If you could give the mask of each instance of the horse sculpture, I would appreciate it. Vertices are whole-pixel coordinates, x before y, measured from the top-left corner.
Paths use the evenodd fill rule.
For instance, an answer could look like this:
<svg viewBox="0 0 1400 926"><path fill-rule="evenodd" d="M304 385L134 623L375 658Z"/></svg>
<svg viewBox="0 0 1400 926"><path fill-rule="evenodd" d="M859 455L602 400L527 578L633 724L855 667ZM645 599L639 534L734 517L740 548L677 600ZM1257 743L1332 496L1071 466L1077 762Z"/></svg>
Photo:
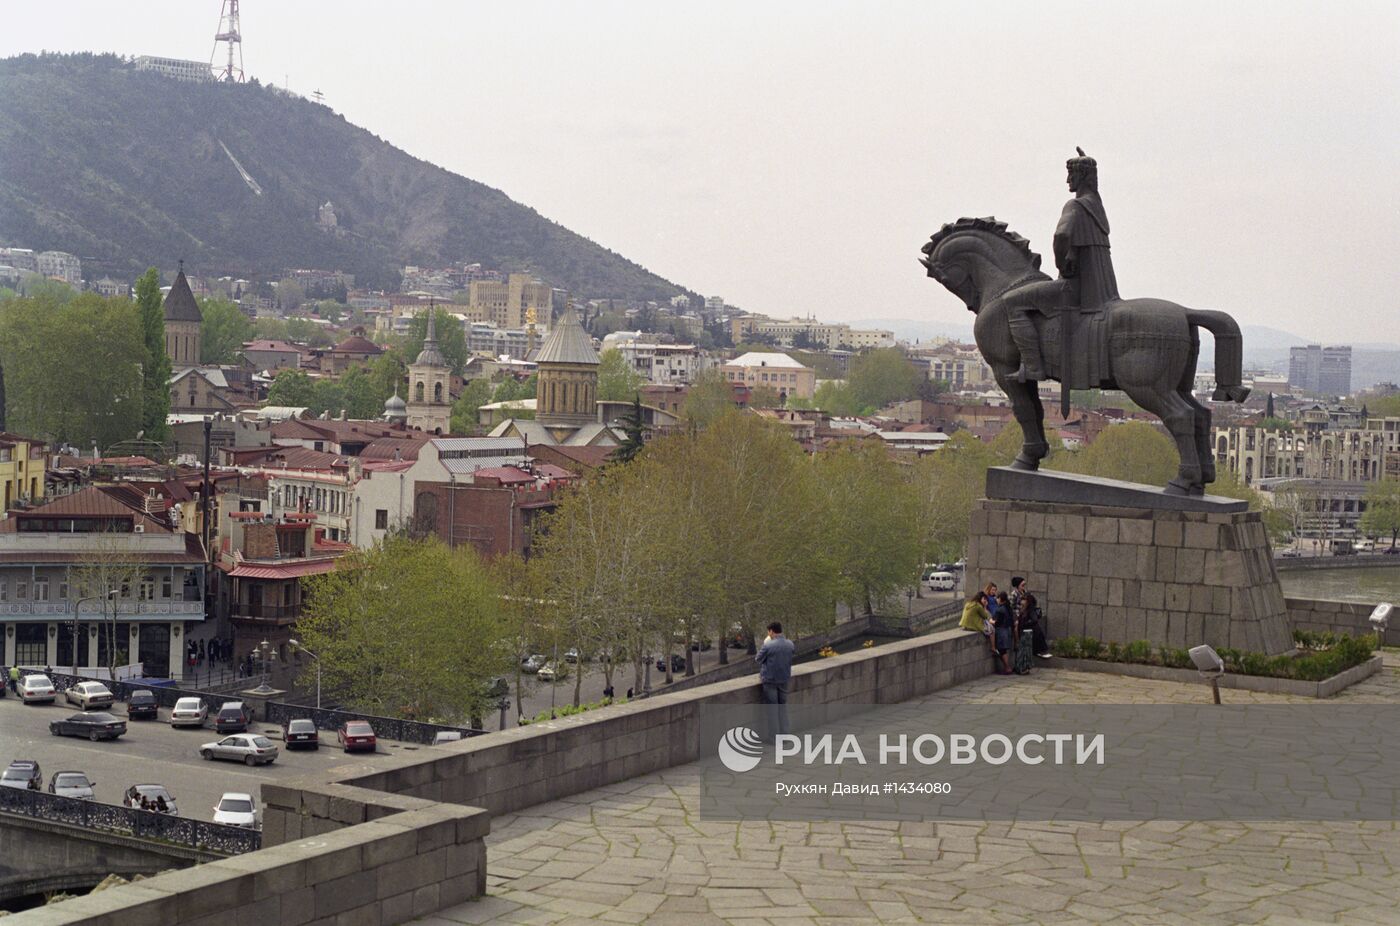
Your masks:
<svg viewBox="0 0 1400 926"><path fill-rule="evenodd" d="M1062 390L1092 388L1121 389L1138 405L1159 417L1175 441L1181 459L1178 474L1164 489L1169 494L1200 495L1216 475L1210 440L1211 412L1192 396L1201 326L1214 334L1216 349L1216 401L1244 402L1250 391L1241 385L1242 338L1235 320L1221 311L1187 308L1159 298L1117 299L1077 318L1074 312L1046 312L1037 325L1048 360L1047 377L1061 381ZM1022 359L1011 332L1009 309L1061 306L1073 297L1068 280L1053 280L1039 269L1041 260L1026 240L993 218L965 218L943 226L922 249L927 274L962 299L975 315L974 334L979 349L1010 402L1025 439L1012 467L1035 471L1049 450L1043 427L1044 411L1036 382L1017 381Z"/></svg>

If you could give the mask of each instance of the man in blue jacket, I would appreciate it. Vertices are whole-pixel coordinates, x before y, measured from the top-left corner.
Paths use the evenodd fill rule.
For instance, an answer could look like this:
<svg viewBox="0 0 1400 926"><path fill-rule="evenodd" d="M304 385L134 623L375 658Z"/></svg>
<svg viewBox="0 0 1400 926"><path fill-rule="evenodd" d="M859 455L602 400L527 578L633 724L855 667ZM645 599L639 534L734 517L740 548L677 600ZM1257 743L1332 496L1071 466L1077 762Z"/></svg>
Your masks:
<svg viewBox="0 0 1400 926"><path fill-rule="evenodd" d="M772 706L765 709L765 716L767 724L767 738L771 743L777 734L788 734L789 728L786 706L795 646L784 636L781 623L775 620L767 626L768 633L755 658L760 668L762 704Z"/></svg>

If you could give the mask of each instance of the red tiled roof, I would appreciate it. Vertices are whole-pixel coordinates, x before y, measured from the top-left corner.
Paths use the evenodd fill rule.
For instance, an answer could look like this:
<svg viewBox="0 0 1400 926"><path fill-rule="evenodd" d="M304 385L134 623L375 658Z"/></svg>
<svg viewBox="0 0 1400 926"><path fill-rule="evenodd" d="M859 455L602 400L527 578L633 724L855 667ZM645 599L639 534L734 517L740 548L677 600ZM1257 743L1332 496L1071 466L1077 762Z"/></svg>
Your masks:
<svg viewBox="0 0 1400 926"><path fill-rule="evenodd" d="M327 471L347 468L351 458L297 446L263 448L261 454L238 455L238 465L262 467L269 470L281 469L296 470Z"/></svg>
<svg viewBox="0 0 1400 926"><path fill-rule="evenodd" d="M561 467L547 463L537 463L534 468L536 474L541 477L550 479L561 478L573 478L575 474Z"/></svg>
<svg viewBox="0 0 1400 926"><path fill-rule="evenodd" d="M390 461L395 460L395 451L398 451L398 459L411 461L417 459L420 450L430 436L419 431L420 437L386 437L378 438L366 445L359 455L362 460L381 460Z"/></svg>
<svg viewBox="0 0 1400 926"><path fill-rule="evenodd" d="M535 477L515 467L507 466L503 467L479 468L472 474L474 479L490 478L495 479L503 483L522 483L533 482Z"/></svg>
<svg viewBox="0 0 1400 926"><path fill-rule="evenodd" d="M351 336L340 342L333 348L334 352L343 353L370 354L381 354L384 349L365 338L360 336Z"/></svg>
<svg viewBox="0 0 1400 926"><path fill-rule="evenodd" d="M5 522L12 531L17 520L27 518L72 517L133 517L147 529L165 533L172 533L168 526L123 502L97 487L89 486L79 491L23 512L17 512Z"/></svg>
<svg viewBox="0 0 1400 926"><path fill-rule="evenodd" d="M240 578L273 579L285 579L327 573L335 568L337 559L332 557L314 559L297 559L274 563L260 563L238 562L228 573L231 577Z"/></svg>

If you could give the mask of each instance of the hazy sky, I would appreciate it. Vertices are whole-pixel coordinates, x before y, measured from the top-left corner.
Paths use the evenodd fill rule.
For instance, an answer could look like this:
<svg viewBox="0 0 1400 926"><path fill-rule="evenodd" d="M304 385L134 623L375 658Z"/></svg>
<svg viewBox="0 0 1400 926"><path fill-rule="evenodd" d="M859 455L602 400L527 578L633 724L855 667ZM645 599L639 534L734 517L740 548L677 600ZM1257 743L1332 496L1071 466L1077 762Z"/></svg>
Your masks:
<svg viewBox="0 0 1400 926"><path fill-rule="evenodd" d="M1063 163L1078 144L1098 159L1121 291L1228 310L1244 323L1269 324L1322 340L1400 340L1400 3L1044 3L512 2L245 0L241 8L247 73L306 94L319 88L332 108L409 152L485 183L679 283L754 311L847 320L894 316L954 324L970 319L961 304L922 274L917 249L940 224L963 215L994 214L1025 235L1048 260L1050 234L1067 194ZM219 0L53 2L5 9L0 55L49 49L208 57L219 12Z"/></svg>

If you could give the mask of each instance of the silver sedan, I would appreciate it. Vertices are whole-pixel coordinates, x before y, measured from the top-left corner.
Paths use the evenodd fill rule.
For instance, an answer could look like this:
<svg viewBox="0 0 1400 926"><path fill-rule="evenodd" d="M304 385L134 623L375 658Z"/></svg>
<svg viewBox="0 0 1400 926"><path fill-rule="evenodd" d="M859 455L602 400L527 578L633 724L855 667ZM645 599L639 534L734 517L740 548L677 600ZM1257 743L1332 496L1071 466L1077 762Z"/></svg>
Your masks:
<svg viewBox="0 0 1400 926"><path fill-rule="evenodd" d="M256 734L241 733L231 735L214 742L207 743L200 747L200 754L205 760L222 759L241 761L250 766L273 763L279 753L277 746L264 736Z"/></svg>

